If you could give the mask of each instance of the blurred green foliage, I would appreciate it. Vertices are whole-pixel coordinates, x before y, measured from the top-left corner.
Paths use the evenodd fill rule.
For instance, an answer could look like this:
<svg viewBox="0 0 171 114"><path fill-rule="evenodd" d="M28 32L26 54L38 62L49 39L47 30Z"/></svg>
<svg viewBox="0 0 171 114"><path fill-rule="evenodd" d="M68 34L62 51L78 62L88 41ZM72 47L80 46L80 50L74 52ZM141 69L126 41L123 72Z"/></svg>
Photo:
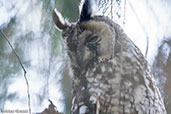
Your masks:
<svg viewBox="0 0 171 114"><path fill-rule="evenodd" d="M50 56L55 56L57 57L59 53L59 44L61 40L61 36L59 31L55 29L52 19L51 13L53 8L57 8L62 14L63 16L71 22L77 21L78 17L78 8L79 0L38 0L35 2L30 2L28 9L26 9L26 13L22 15L21 16L26 16L29 11L34 11L34 7L38 5L42 5L41 9L41 27L39 39L43 38L47 33L50 37L50 44L52 47L50 51L52 55ZM13 77L22 78L24 77L19 77L19 73L20 75L22 71L23 72L21 67L16 57L5 40L4 39L0 33L0 109L3 109L5 104L6 100L16 100L17 96L17 93L9 93L8 91L9 87L12 82ZM20 18L23 18L16 14L10 21L6 27L2 28L2 29L12 44L15 50L21 59L23 63L27 70L27 68L31 67L30 64L31 60L27 57L26 46L30 46L31 42L35 40L35 37L37 37L33 31L27 31L22 33L23 29L23 28L19 27L21 26ZM65 108L65 113L69 114L71 105L71 86L68 87L67 84L70 83L71 85L71 80L68 75L68 69L66 63L61 72L63 72L63 76L61 79L61 90L63 91ZM24 1L23 4L25 3Z"/></svg>

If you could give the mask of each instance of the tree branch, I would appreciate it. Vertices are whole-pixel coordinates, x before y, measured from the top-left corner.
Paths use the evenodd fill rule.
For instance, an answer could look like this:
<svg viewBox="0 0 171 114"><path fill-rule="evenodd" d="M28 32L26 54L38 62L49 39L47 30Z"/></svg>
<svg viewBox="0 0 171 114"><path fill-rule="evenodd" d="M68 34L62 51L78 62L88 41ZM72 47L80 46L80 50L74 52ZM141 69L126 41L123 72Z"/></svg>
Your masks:
<svg viewBox="0 0 171 114"><path fill-rule="evenodd" d="M28 80L26 74L27 72L22 63L20 58L17 54L10 42L5 34L1 29L0 31L3 36L3 37L7 42L11 48L13 53L14 53L18 60L20 65L22 68L24 72L24 76L27 86L27 92L28 100L29 114L31 114L31 109L30 102L30 98L29 85Z"/></svg>

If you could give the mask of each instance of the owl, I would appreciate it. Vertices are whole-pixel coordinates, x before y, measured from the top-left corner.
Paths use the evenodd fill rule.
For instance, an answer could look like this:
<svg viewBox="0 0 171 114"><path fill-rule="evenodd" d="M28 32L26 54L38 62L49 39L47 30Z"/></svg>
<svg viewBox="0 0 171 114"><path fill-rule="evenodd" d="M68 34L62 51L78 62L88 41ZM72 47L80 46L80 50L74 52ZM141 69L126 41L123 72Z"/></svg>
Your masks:
<svg viewBox="0 0 171 114"><path fill-rule="evenodd" d="M62 31L62 38L66 48L68 54L70 66L73 75L72 92L72 101L71 114L166 114L165 108L161 97L158 89L153 78L153 75L147 62L141 52L138 48L129 38L124 32L122 28L116 23L111 20L107 17L103 16L95 16L94 13L93 0L84 0L80 12L80 16L77 22L71 23L65 20L59 12L55 8L52 12L52 15L56 28Z"/></svg>

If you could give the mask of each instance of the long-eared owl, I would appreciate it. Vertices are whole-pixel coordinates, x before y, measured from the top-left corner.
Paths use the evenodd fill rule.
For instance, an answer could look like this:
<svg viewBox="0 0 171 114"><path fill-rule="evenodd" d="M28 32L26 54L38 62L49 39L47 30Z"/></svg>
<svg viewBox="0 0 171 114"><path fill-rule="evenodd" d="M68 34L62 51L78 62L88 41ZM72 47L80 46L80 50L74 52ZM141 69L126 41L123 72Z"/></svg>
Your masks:
<svg viewBox="0 0 171 114"><path fill-rule="evenodd" d="M73 88L72 92L73 96L72 101L71 114L166 114L165 108L161 97L158 89L153 78L153 75L147 62L141 52L137 47L128 37L124 32L122 28L107 17L103 16L94 16L94 12L92 0L84 0L80 12L80 16L77 22L73 23L70 23L63 19L62 15L55 9L52 12L52 16L55 24L58 29L62 31L62 35L64 43L67 49L68 56L70 61L70 65L73 75Z"/></svg>

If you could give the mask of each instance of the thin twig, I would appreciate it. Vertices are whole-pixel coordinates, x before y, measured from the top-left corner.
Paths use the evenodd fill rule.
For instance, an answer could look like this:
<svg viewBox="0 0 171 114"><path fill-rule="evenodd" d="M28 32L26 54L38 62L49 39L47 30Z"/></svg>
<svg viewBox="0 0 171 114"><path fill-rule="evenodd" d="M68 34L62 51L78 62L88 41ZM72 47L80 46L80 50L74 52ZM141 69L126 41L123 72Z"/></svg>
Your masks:
<svg viewBox="0 0 171 114"><path fill-rule="evenodd" d="M146 48L145 57L147 58L149 46L149 37L147 35L147 39L146 37L147 41Z"/></svg>
<svg viewBox="0 0 171 114"><path fill-rule="evenodd" d="M123 20L123 28L125 26L126 16L125 18L126 12L126 0L124 0L124 7Z"/></svg>
<svg viewBox="0 0 171 114"><path fill-rule="evenodd" d="M111 18L113 21L113 0L111 0Z"/></svg>
<svg viewBox="0 0 171 114"><path fill-rule="evenodd" d="M27 86L27 90L28 100L29 114L31 114L31 108L30 103L30 99L29 86L28 80L26 76L27 71L26 70L23 65L20 58L17 54L10 42L5 34L1 29L0 31L3 36L3 37L7 42L11 48L13 53L14 53L18 60L20 65L22 68L24 72L24 76Z"/></svg>

